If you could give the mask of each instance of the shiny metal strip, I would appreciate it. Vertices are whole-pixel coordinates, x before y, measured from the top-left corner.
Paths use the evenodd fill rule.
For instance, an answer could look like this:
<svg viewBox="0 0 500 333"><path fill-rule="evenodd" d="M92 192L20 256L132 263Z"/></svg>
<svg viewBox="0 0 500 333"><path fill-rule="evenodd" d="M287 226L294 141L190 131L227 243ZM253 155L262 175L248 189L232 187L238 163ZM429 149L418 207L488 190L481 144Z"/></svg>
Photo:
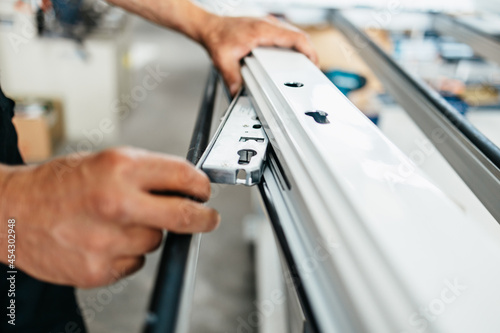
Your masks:
<svg viewBox="0 0 500 333"><path fill-rule="evenodd" d="M201 168L209 177L211 182L234 185L239 184L250 186L260 183L265 162L268 140L266 135L252 105L247 97L239 94L235 99L235 103L230 106L215 135L201 159Z"/></svg>

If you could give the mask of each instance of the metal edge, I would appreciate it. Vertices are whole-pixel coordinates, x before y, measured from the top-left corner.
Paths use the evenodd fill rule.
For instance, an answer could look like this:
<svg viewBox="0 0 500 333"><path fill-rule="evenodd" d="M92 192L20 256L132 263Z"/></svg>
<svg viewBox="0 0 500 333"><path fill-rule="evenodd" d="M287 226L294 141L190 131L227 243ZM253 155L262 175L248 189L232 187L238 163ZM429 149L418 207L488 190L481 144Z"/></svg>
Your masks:
<svg viewBox="0 0 500 333"><path fill-rule="evenodd" d="M194 275L201 234L178 234L169 232L166 237L162 252L156 280L143 332L148 333L170 333L179 332L182 327L179 323L179 317L184 317L188 315L190 298L194 288ZM193 133L187 159L199 167L198 163L208 143L213 115L218 73L212 68L209 74L200 109Z"/></svg>
<svg viewBox="0 0 500 333"><path fill-rule="evenodd" d="M328 269L315 271L314 279L310 275L306 278L301 277L304 287L304 295L309 300L301 305L306 309L310 306L314 314L317 328L321 332L364 332L369 330L360 320L359 316L341 284L336 284L330 279L334 276L339 277L336 268L329 267ZM284 192L283 196L290 197L287 201L294 200L295 204L287 207L294 213L288 213L295 218L285 218L284 231L289 243L293 241L294 247L290 249L295 262L302 262L308 258L308 249L312 249L315 245L309 241L320 236L310 229L307 233L305 223L312 218L298 219L297 211L301 205L296 202L295 197L304 195L297 192L298 188L292 184L293 180L287 165L280 163L281 168L292 189ZM275 140L272 131L269 129L271 125L275 130L280 131L280 128L275 128L273 124L268 124L268 120L262 112L262 108L272 108L264 93L261 89L266 89L267 94L273 88L266 84L265 79L258 81L253 75L254 69L250 70L249 65L255 64L254 68L259 66L252 57L246 57L242 72L248 94L251 98L276 154L276 160L283 161L284 157ZM328 316L319 314L329 312ZM292 261L288 265L295 265ZM329 305L325 305L326 300Z"/></svg>
<svg viewBox="0 0 500 333"><path fill-rule="evenodd" d="M466 23L459 20L460 19L449 15L440 13L433 14L434 22L434 28L443 34L451 36L460 41L472 47L476 53L500 65L500 40L497 38Z"/></svg>

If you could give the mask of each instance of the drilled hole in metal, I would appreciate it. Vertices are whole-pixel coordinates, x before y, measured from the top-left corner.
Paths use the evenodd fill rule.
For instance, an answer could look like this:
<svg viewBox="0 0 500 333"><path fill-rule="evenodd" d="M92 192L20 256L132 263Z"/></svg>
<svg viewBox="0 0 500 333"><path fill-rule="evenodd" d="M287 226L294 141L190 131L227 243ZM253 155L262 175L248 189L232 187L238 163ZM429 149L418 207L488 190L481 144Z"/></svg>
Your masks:
<svg viewBox="0 0 500 333"><path fill-rule="evenodd" d="M238 155L240 156L238 163L238 164L243 165L249 164L253 156L257 155L257 152L253 150L247 149L242 150L238 151Z"/></svg>
<svg viewBox="0 0 500 333"><path fill-rule="evenodd" d="M283 84L288 87L299 88L304 86L304 84L300 82L287 82Z"/></svg>
<svg viewBox="0 0 500 333"><path fill-rule="evenodd" d="M329 124L330 122L327 117L328 115L329 114L323 111L318 110L316 111L309 111L304 113L308 116L311 116L317 123L322 124Z"/></svg>

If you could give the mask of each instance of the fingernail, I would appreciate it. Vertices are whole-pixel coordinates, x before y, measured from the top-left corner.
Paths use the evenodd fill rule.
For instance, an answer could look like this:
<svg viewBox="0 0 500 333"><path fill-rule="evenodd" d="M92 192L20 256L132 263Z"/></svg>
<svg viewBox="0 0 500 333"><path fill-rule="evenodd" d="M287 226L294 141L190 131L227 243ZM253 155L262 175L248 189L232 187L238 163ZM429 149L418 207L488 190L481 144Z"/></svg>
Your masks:
<svg viewBox="0 0 500 333"><path fill-rule="evenodd" d="M220 225L221 221L221 217L219 213L217 212L216 211L217 217L217 219L214 230L218 228Z"/></svg>

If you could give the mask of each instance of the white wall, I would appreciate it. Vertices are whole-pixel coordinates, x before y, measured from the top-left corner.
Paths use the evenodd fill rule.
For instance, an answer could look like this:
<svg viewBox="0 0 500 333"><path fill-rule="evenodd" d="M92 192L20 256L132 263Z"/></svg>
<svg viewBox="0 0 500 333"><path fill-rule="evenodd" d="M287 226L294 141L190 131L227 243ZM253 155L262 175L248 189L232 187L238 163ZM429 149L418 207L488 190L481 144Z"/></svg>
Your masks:
<svg viewBox="0 0 500 333"><path fill-rule="evenodd" d="M490 12L500 13L500 1L496 0L497 1L491 0L475 0L476 5L478 9L483 11Z"/></svg>

